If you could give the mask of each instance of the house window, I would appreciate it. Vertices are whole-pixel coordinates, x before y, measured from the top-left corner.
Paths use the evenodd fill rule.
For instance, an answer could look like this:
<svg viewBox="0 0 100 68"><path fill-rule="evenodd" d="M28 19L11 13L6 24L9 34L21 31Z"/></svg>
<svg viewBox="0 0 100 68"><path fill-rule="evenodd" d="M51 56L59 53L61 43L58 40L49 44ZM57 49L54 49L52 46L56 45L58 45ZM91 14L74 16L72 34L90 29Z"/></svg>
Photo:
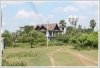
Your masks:
<svg viewBox="0 0 100 68"><path fill-rule="evenodd" d="M52 32L49 32L49 36L52 36Z"/></svg>

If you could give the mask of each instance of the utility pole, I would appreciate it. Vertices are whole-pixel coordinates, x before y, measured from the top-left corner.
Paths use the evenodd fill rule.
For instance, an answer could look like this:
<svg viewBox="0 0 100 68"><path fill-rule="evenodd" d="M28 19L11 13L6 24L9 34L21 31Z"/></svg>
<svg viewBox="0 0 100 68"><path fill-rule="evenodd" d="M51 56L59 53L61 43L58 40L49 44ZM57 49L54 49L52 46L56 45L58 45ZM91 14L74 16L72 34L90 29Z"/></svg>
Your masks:
<svg viewBox="0 0 100 68"><path fill-rule="evenodd" d="M4 43L3 39L4 39L2 36L2 9L0 12L0 49L1 47L0 51L1 49L3 54L4 47Z"/></svg>
<svg viewBox="0 0 100 68"><path fill-rule="evenodd" d="M2 63L2 58L1 60L2 56L2 50L3 52L2 47L2 40L1 35L3 34L1 34L2 22L2 9L0 12L0 67Z"/></svg>
<svg viewBox="0 0 100 68"><path fill-rule="evenodd" d="M47 48L48 46L48 33L49 35L48 30L48 19L47 22Z"/></svg>

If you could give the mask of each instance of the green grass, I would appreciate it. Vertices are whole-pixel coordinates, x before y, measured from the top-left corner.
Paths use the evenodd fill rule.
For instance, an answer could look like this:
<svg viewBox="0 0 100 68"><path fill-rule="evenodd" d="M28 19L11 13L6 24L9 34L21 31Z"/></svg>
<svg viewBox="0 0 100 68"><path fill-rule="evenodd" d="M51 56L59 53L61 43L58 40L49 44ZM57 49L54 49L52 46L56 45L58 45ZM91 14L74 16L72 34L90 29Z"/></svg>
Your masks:
<svg viewBox="0 0 100 68"><path fill-rule="evenodd" d="M92 50L88 51L80 51L80 54L81 52L84 56L91 57L89 58L96 60L94 61L98 61L98 57L97 59L98 55L98 50Z"/></svg>
<svg viewBox="0 0 100 68"><path fill-rule="evenodd" d="M55 64L55 65L60 66L78 66L83 65L76 57L69 53L66 52L74 52L79 53L85 56L87 56L92 59L96 61L98 60L98 50L85 50L79 51L72 48L74 47L70 46L51 46L47 47L45 46L41 46L43 47L29 48L22 48L18 47L12 48L6 48L4 51L3 56L3 60L2 65L5 66L50 66L52 65L49 58L48 57L49 54L54 53L57 49L61 49L62 50L53 55L54 60Z"/></svg>
<svg viewBox="0 0 100 68"><path fill-rule="evenodd" d="M56 61L55 62L57 66L66 66L64 65L71 66L69 65L73 66L77 66L82 65L77 59L77 58L68 53L60 52L58 53L56 53L55 57L54 57ZM67 62L64 62L65 61Z"/></svg>

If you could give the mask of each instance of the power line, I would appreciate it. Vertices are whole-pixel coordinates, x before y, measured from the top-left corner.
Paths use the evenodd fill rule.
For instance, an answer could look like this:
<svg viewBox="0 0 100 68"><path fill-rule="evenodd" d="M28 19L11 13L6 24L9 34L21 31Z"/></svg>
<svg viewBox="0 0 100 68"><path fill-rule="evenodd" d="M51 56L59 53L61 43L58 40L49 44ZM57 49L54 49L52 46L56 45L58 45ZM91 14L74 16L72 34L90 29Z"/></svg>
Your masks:
<svg viewBox="0 0 100 68"><path fill-rule="evenodd" d="M35 13L38 13L38 11L35 5L34 6L34 2L28 2L28 3L32 9Z"/></svg>

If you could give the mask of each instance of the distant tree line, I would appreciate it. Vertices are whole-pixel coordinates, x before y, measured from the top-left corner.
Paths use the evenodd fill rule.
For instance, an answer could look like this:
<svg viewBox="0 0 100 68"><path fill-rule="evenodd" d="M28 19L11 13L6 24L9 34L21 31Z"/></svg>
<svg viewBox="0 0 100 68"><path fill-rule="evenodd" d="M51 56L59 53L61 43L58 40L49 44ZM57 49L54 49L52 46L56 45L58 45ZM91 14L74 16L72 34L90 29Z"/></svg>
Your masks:
<svg viewBox="0 0 100 68"><path fill-rule="evenodd" d="M47 44L43 42L46 41L45 35L44 34L40 32L35 30L34 27L34 26L25 25L24 27L20 27L20 30L18 30L15 32L10 33L9 31L5 30L5 31L2 36L4 37L4 45L7 46L11 46L16 47L17 45L17 43L29 43L31 46L32 49L34 44L35 45L39 43L44 43L45 45Z"/></svg>
<svg viewBox="0 0 100 68"><path fill-rule="evenodd" d="M70 18L69 20L72 25L73 26L70 26L66 27L66 33L62 35L63 34L58 34L58 36L54 39L58 41L56 42L63 42L63 43L72 45L77 49L97 49L98 47L98 32L94 31L94 29L96 25L96 23L94 19L90 20L90 25L89 26L91 27L87 28L82 28L82 25L79 25L76 29L77 21L73 21L74 20L76 19L74 19L73 18L72 22ZM64 19L62 24L65 26L66 24L63 23L65 22ZM61 25L61 22L60 23Z"/></svg>
<svg viewBox="0 0 100 68"><path fill-rule="evenodd" d="M75 26L77 26L78 18L69 18L69 21L72 26L66 26L66 24L65 20L61 20L59 21L60 29L61 27L63 31L65 27L66 28L66 32L62 35L63 34L58 34L56 35L57 37L50 41L49 42L52 46L53 44L56 45L61 45L59 46L69 44L73 46L75 47L73 48L80 49L90 49L92 48L97 49L98 47L98 32L94 31L94 29L96 25L96 23L94 19L90 20L90 23L89 28L82 28L82 25L78 25L78 27ZM41 32L34 29L34 26L28 25L24 25L26 26L20 27L20 29L15 32L12 32L12 33L6 30L4 32L2 35L4 38L4 45L7 47L12 47L10 46L14 47L18 46L21 43L29 43L30 47L32 48L37 45L42 46L46 46L46 40L47 40L44 33Z"/></svg>

